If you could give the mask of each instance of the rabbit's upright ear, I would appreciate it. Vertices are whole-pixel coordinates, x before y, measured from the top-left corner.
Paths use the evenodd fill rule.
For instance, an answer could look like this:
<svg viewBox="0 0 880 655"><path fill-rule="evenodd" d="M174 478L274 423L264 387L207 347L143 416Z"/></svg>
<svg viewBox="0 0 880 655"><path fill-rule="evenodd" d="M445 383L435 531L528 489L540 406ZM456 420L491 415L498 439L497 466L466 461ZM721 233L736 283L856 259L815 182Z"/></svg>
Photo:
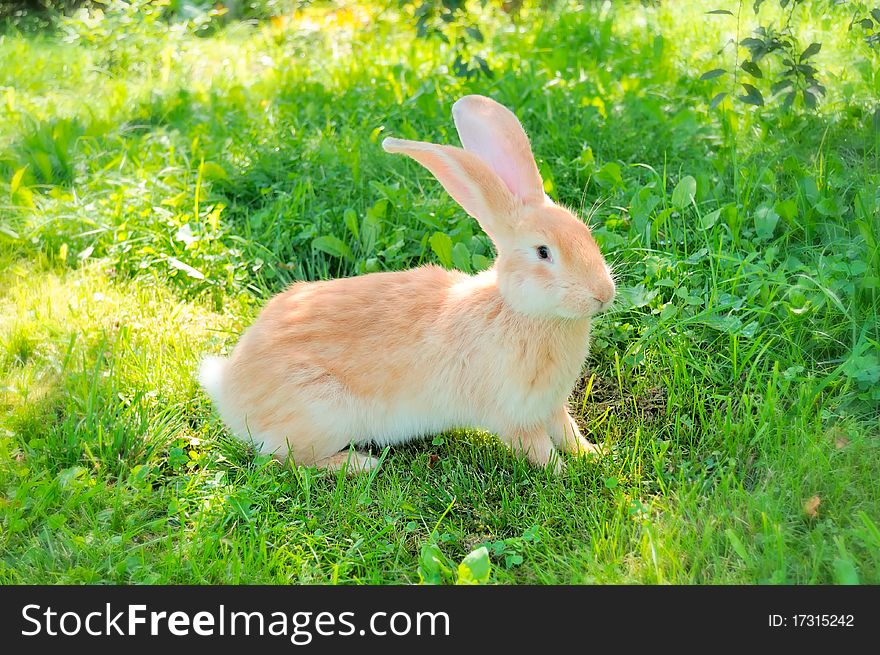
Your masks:
<svg viewBox="0 0 880 655"><path fill-rule="evenodd" d="M464 149L476 155L488 164L503 181L512 194L526 204L539 204L545 201L543 185L527 136L516 116L504 106L489 98L478 95L468 95L456 101L452 108L453 118Z"/></svg>
<svg viewBox="0 0 880 655"><path fill-rule="evenodd" d="M383 142L383 147L387 152L406 154L417 161L430 171L446 190L472 217L476 219L497 246L513 229L512 221L518 202L495 172L480 158L457 147L387 137Z"/></svg>

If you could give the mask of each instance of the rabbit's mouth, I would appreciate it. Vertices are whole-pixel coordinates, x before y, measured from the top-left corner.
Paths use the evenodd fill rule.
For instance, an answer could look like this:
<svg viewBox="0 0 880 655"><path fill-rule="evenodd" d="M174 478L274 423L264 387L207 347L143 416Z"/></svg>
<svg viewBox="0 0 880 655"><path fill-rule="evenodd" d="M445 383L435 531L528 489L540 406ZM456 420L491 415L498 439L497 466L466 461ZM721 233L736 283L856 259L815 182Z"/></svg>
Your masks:
<svg viewBox="0 0 880 655"><path fill-rule="evenodd" d="M593 313L593 315L605 312L612 306L614 299L613 297L609 299L604 301L594 298L594 302L598 305L597 309Z"/></svg>
<svg viewBox="0 0 880 655"><path fill-rule="evenodd" d="M587 289L568 286L563 293L558 313L564 317L572 319L583 318L589 318L605 311L610 308L613 303L615 295L613 291L601 295Z"/></svg>
<svg viewBox="0 0 880 655"><path fill-rule="evenodd" d="M610 292L606 291L603 295L594 294L591 299L591 301L595 308L593 315L607 311L613 305L616 295L616 290L612 282Z"/></svg>

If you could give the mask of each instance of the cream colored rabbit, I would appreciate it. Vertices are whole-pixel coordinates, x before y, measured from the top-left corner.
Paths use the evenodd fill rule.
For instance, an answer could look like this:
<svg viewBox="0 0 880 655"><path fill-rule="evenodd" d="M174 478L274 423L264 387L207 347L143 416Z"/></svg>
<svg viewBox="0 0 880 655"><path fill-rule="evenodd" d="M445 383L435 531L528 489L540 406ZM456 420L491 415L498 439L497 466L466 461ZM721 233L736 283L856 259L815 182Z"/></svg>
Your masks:
<svg viewBox="0 0 880 655"><path fill-rule="evenodd" d="M608 307L616 291L612 276L586 224L547 197L526 135L514 114L491 99L474 95L457 100L451 111L464 148L388 138L382 143L387 152L407 154L428 169L467 213L477 219L498 250L494 267L474 276L429 265L406 271L375 273L352 278L297 283L272 299L240 340L229 359L210 357L203 362L199 378L229 428L240 437L253 439L263 451L301 464L355 471L372 469L378 461L366 454L347 450L352 443L396 444L454 428L485 428L536 465L560 467L555 448L571 453L590 453L597 449L582 436L566 405L588 353L591 316Z"/></svg>

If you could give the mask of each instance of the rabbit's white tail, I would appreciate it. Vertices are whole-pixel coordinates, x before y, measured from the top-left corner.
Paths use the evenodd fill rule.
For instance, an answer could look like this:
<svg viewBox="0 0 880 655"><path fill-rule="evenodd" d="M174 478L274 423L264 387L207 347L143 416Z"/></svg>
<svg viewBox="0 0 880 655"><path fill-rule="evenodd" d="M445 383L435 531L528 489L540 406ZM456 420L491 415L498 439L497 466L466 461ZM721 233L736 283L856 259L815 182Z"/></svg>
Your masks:
<svg viewBox="0 0 880 655"><path fill-rule="evenodd" d="M212 356L207 356L201 362L198 375L198 379L201 385L215 403L219 401L223 384L223 379L226 363L226 359L222 357Z"/></svg>

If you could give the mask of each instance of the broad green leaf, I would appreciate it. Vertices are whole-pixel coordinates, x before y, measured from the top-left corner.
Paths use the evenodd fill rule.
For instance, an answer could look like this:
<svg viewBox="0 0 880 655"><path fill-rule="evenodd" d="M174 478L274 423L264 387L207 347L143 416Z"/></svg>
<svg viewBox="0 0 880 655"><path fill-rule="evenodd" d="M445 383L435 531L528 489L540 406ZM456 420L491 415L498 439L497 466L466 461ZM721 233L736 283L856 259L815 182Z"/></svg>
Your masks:
<svg viewBox="0 0 880 655"><path fill-rule="evenodd" d="M858 585L860 582L857 570L848 551L845 546L842 536L834 538L838 548L838 556L833 563L833 568L834 580L836 584L845 585Z"/></svg>
<svg viewBox="0 0 880 655"><path fill-rule="evenodd" d="M447 268L451 268L453 264L452 256L453 244L452 239L446 234L442 232L436 232L430 237L429 242L432 250L435 254L442 265Z"/></svg>
<svg viewBox="0 0 880 655"><path fill-rule="evenodd" d="M603 251L609 251L617 249L627 243L627 238L621 234L609 230L603 227L597 227L593 232L593 236L597 243ZM659 222L664 219L660 217L661 212L654 222Z"/></svg>
<svg viewBox="0 0 880 655"><path fill-rule="evenodd" d="M225 169L220 165L210 161L206 161L201 163L201 169L202 177L207 179L224 180L228 180L229 177Z"/></svg>
<svg viewBox="0 0 880 655"><path fill-rule="evenodd" d="M475 253L472 257L473 270L478 271L482 271L487 269L491 266L491 262L488 258L481 254Z"/></svg>
<svg viewBox="0 0 880 655"><path fill-rule="evenodd" d="M458 568L458 573L457 584L486 584L489 580L491 569L491 563L487 547L483 546L468 554L461 563Z"/></svg>
<svg viewBox="0 0 880 655"><path fill-rule="evenodd" d="M660 198L652 192L652 188L644 187L634 194L631 200L629 209L634 229L638 232L642 232L647 224L651 213L657 206L660 202Z"/></svg>
<svg viewBox="0 0 880 655"><path fill-rule="evenodd" d="M632 197L630 201L630 213L647 214L651 212L659 203L660 199L653 191L652 187L647 186L638 190Z"/></svg>
<svg viewBox="0 0 880 655"><path fill-rule="evenodd" d="M517 553L512 553L505 556L505 567L510 568L522 564L524 560L523 556Z"/></svg>
<svg viewBox="0 0 880 655"><path fill-rule="evenodd" d="M824 197L814 205L814 209L823 216L828 217L836 217L841 215L843 209L838 201L832 195L827 197Z"/></svg>
<svg viewBox="0 0 880 655"><path fill-rule="evenodd" d="M386 217L388 210L389 202L387 198L378 199L371 208L367 210L368 217L378 220Z"/></svg>
<svg viewBox="0 0 880 655"><path fill-rule="evenodd" d="M822 45L821 43L813 42L802 52L800 56L800 60L803 61L816 54L821 50Z"/></svg>
<svg viewBox="0 0 880 655"><path fill-rule="evenodd" d="M733 335L739 334L742 327L742 320L735 316L729 314L724 316L718 315L712 315L706 318L703 323L710 327L726 334Z"/></svg>
<svg viewBox="0 0 880 655"><path fill-rule="evenodd" d="M758 321L752 321L742 326L738 333L740 337L741 336L747 339L753 338L757 332L758 328Z"/></svg>
<svg viewBox="0 0 880 655"><path fill-rule="evenodd" d="M876 385L880 380L880 356L870 353L863 355L852 356L845 362L842 368L845 374L865 386Z"/></svg>
<svg viewBox="0 0 880 655"><path fill-rule="evenodd" d="M791 78L787 78L774 83L771 86L771 93L775 95L786 89L790 87L795 83Z"/></svg>
<svg viewBox="0 0 880 655"><path fill-rule="evenodd" d="M594 178L603 188L618 189L625 189L625 185L622 179L620 166L615 162L607 162L594 174Z"/></svg>
<svg viewBox="0 0 880 655"><path fill-rule="evenodd" d="M476 42L483 42L484 38L483 34L477 26L469 26L465 28L466 33L473 38Z"/></svg>
<svg viewBox="0 0 880 655"><path fill-rule="evenodd" d="M754 212L754 220L757 237L762 240L767 240L772 237L780 217L772 207L766 206L761 206Z"/></svg>
<svg viewBox="0 0 880 655"><path fill-rule="evenodd" d="M798 210L796 201L791 198L779 201L773 206L776 213L787 222L794 223L798 215Z"/></svg>
<svg viewBox="0 0 880 655"><path fill-rule="evenodd" d="M251 521L253 514L253 500L246 491L241 490L228 495L226 499L234 514L246 521Z"/></svg>
<svg viewBox="0 0 880 655"><path fill-rule="evenodd" d="M522 536L523 539L528 542L534 542L536 543L541 541L540 532L540 526L534 525L525 530Z"/></svg>
<svg viewBox="0 0 880 655"><path fill-rule="evenodd" d="M805 106L813 110L817 105L817 99L816 95L809 90L804 89L803 93L803 97Z"/></svg>
<svg viewBox="0 0 880 655"><path fill-rule="evenodd" d="M53 530L56 530L62 527L67 521L67 516L61 513L55 513L48 516L46 521L49 528Z"/></svg>
<svg viewBox="0 0 880 655"><path fill-rule="evenodd" d="M185 202L191 200L186 192L180 192L180 193L164 198L161 202L162 205L173 207L179 207Z"/></svg>
<svg viewBox="0 0 880 655"><path fill-rule="evenodd" d="M750 52L756 53L757 52L765 52L766 44L764 40L752 37L748 37L740 41L740 45L750 50Z"/></svg>
<svg viewBox="0 0 880 655"><path fill-rule="evenodd" d="M457 242L452 251L452 260L454 265L457 269L467 273L471 272L471 256L470 252L465 244L461 242Z"/></svg>
<svg viewBox="0 0 880 655"><path fill-rule="evenodd" d="M833 571L835 584L842 585L856 585L860 584L858 573L852 561L848 558L835 558L833 565Z"/></svg>
<svg viewBox="0 0 880 655"><path fill-rule="evenodd" d="M660 292L656 289L647 289L644 284L640 284L634 287L625 287L620 290L620 294L624 308L640 308L649 304Z"/></svg>
<svg viewBox="0 0 880 655"><path fill-rule="evenodd" d="M804 175L798 181L798 185L800 189L809 203L814 205L819 202L820 194L816 180L810 176Z"/></svg>
<svg viewBox="0 0 880 655"><path fill-rule="evenodd" d="M671 198L672 205L677 209L681 210L693 203L696 192L696 180L692 176L688 175L680 180L673 191Z"/></svg>
<svg viewBox="0 0 880 655"><path fill-rule="evenodd" d="M441 230L444 225L442 220L435 214L429 213L426 211L418 211L414 213L415 218L434 230Z"/></svg>
<svg viewBox="0 0 880 655"><path fill-rule="evenodd" d="M759 90L751 84L743 83L742 85L746 90L748 94L739 96L738 99L747 104L758 106L764 106L764 101L763 96Z"/></svg>
<svg viewBox="0 0 880 655"><path fill-rule="evenodd" d="M709 229L715 225L719 217L721 212L721 208L719 208L701 216L701 223L700 227L705 230Z"/></svg>
<svg viewBox="0 0 880 655"><path fill-rule="evenodd" d="M700 76L699 80L710 80L718 77L725 74L727 72L725 69L717 68L718 69L713 69L704 73Z"/></svg>
<svg viewBox="0 0 880 655"><path fill-rule="evenodd" d="M763 73L759 66L750 60L742 61L741 67L744 71L756 78L763 78Z"/></svg>
<svg viewBox="0 0 880 655"><path fill-rule="evenodd" d="M659 315L662 322L663 321L668 321L674 319L678 314L678 308L675 304L669 303L664 305Z"/></svg>
<svg viewBox="0 0 880 655"><path fill-rule="evenodd" d="M422 547L419 559L419 563L418 570L421 584L443 584L445 575L449 570L445 563L446 559L439 547L433 543L426 543Z"/></svg>
<svg viewBox="0 0 880 655"><path fill-rule="evenodd" d="M357 216L354 210L348 207L343 214L343 219L345 224L354 238L359 241L359 229Z"/></svg>
<svg viewBox="0 0 880 655"><path fill-rule="evenodd" d="M709 107L710 110L715 109L723 100L729 93L725 91L726 92L721 92L715 95L710 102Z"/></svg>
<svg viewBox="0 0 880 655"><path fill-rule="evenodd" d="M588 146L582 151L580 155L576 161L579 165L581 167L588 170L593 170L595 162L594 155L592 148Z"/></svg>
<svg viewBox="0 0 880 655"><path fill-rule="evenodd" d="M350 248L347 244L337 237L332 235L325 235L313 239L312 244L313 248L338 258L342 258L348 260L352 259L352 253Z"/></svg>
<svg viewBox="0 0 880 655"><path fill-rule="evenodd" d="M76 480L86 478L88 474L88 470L84 467L76 465L65 469L60 472L57 477L59 484L62 488L70 487Z"/></svg>

